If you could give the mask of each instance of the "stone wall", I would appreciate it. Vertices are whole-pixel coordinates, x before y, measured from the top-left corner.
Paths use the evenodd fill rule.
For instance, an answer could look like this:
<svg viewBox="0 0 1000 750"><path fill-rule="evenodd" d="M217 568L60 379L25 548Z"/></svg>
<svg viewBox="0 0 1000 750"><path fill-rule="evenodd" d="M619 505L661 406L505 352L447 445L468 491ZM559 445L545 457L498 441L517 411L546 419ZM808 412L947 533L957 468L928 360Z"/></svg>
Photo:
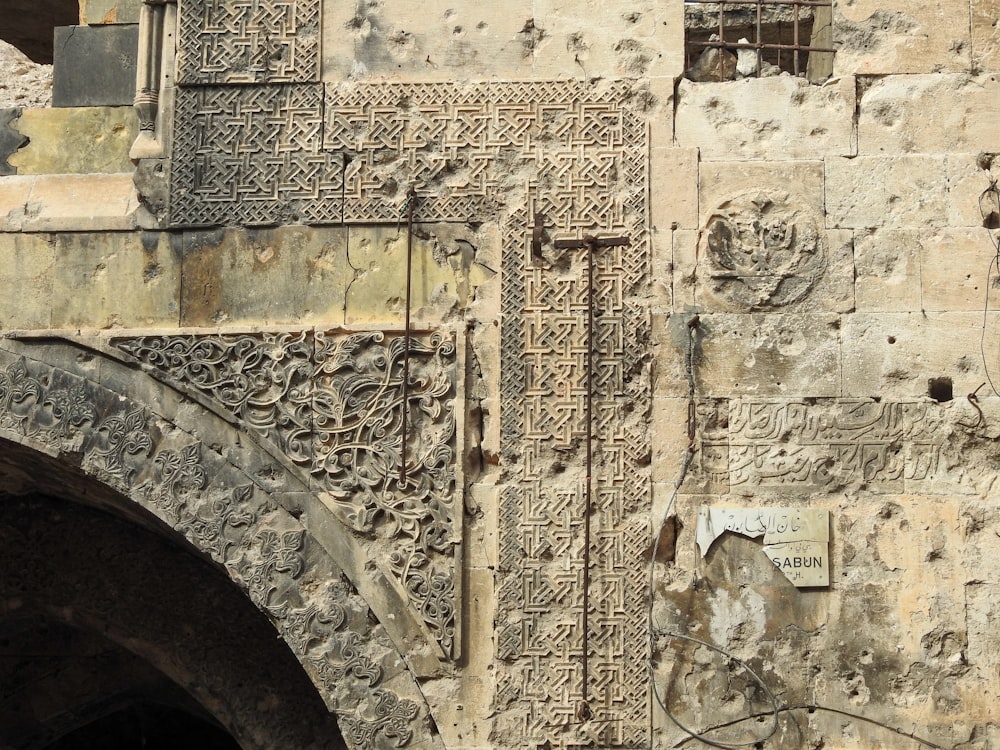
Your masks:
<svg viewBox="0 0 1000 750"><path fill-rule="evenodd" d="M995 117L1000 67L997 0L835 6L833 76L817 85L789 75L708 83L684 80L684 9L682 3L366 3L264 0L257 17L228 2L146 7L138 31L139 118L119 101L23 112L7 126L10 175L0 178L0 325L7 337L59 336L115 359L173 390L195 424L199 408L223 416L269 452L316 497L302 524L357 540L352 577L417 680L435 738L446 747L698 747L698 738L768 747L989 747L999 742L993 601L1000 397L996 301L998 219ZM342 438L322 406L344 396L351 367L367 382L382 371L388 387L375 401L383 429L360 442L388 446L347 481L326 458ZM134 25L140 12L126 7L100 25ZM411 392L401 367L412 353L420 385ZM253 384L231 400L228 382L244 371ZM387 343L378 357L351 337ZM298 443L291 424L323 439Z"/></svg>

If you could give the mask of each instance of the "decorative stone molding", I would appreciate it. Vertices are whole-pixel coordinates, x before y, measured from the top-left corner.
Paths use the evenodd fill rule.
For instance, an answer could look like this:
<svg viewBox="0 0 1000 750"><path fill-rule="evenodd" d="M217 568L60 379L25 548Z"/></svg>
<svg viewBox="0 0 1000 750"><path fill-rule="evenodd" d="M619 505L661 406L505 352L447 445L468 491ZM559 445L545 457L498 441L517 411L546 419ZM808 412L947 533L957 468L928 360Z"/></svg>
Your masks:
<svg viewBox="0 0 1000 750"><path fill-rule="evenodd" d="M139 34L139 46L136 75L136 93L134 105L139 121L139 134L128 155L133 159L166 157L165 139L168 135L169 127L165 116L170 109L161 109L161 95L173 67L173 30L176 24L176 0L143 0L140 13ZM172 89L168 82L167 89Z"/></svg>
<svg viewBox="0 0 1000 750"><path fill-rule="evenodd" d="M365 602L344 582L341 568L301 522L275 500L308 490L292 474L278 470L264 451L232 450L239 442L236 430L204 409L196 410L197 431L216 436L218 441L209 446L181 423L191 419L190 410L165 388L105 357L77 356L81 350L66 344L5 342L0 343L0 440L14 441L58 459L71 468L95 478L185 537L194 547L223 566L235 583L271 618L342 725L358 728L345 733L352 748L382 747L386 741L400 747L410 742L440 746L423 719L428 710L414 679L407 672L399 673L400 654L392 649ZM149 394L148 406L126 394L137 392ZM374 709L368 703L371 690L379 696Z"/></svg>
<svg viewBox="0 0 1000 750"><path fill-rule="evenodd" d="M385 544L384 571L397 584L447 657L458 656L456 584L461 538L460 503L456 501L456 419L455 415L456 349L453 339L436 334L406 337L378 332L353 333L304 331L288 333L152 336L112 339L113 346L186 392L197 391L236 422L274 446L349 529ZM404 409L402 373L408 355L410 376ZM407 437L405 471L402 465L404 433ZM179 456L168 457L179 473Z"/></svg>

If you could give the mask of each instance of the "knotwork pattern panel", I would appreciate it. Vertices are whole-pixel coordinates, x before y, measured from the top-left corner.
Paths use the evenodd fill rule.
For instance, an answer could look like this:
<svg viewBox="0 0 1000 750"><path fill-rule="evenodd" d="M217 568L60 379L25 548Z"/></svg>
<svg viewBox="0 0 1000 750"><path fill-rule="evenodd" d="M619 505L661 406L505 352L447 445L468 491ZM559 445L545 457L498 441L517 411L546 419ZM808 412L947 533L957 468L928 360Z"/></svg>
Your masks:
<svg viewBox="0 0 1000 750"><path fill-rule="evenodd" d="M502 710L496 735L518 736L531 745L558 747L643 747L649 743L645 554L648 548L650 495L648 418L651 398L649 382L650 331L648 307L649 245L647 234L645 130L641 121L622 106L612 135L595 130L595 151L616 138L619 125L623 141L614 160L615 176L606 182L595 179L582 202L573 185L580 175L552 184L541 178L531 189L529 206L511 213L505 227L502 290L502 457L506 485L501 493L499 524L497 655L504 664L498 671L497 707ZM586 249L555 251L547 244L540 258L532 251L528 228L536 212L545 215L546 231L554 237L627 236L630 246L598 249L590 260ZM587 551L583 521L587 512L585 465L588 420L593 436L590 539ZM592 717L581 717L585 623L587 628L588 703ZM587 263L593 262L593 291L589 292ZM588 377L587 354L592 351L593 378ZM588 305L593 300L593 329L588 324ZM575 163L587 175L591 161ZM585 569L589 578L585 617Z"/></svg>
<svg viewBox="0 0 1000 750"><path fill-rule="evenodd" d="M182 85L236 83L281 83L318 81L319 75L320 0L182 0L179 4L179 36L178 81Z"/></svg>
<svg viewBox="0 0 1000 750"><path fill-rule="evenodd" d="M546 82L457 84L443 83L349 83L331 85L245 86L182 88L178 91L171 192L171 224L176 226L226 224L378 222L397 221L410 186L418 195L418 220L481 221L504 216L527 204L527 194L538 194L539 206L560 229L624 226L645 200L645 125L622 104L630 95L626 83Z"/></svg>
<svg viewBox="0 0 1000 750"><path fill-rule="evenodd" d="M194 392L269 443L292 470L300 472L346 526L373 539L378 551L374 553L448 657L457 655L456 559L461 541L461 522L455 494L455 420L456 351L453 339L438 335L411 336L409 343L409 384L404 411L403 372L406 338L374 332L355 333L303 331L284 333L154 336L114 339L114 346L187 392ZM402 473L404 420L406 424L406 466Z"/></svg>

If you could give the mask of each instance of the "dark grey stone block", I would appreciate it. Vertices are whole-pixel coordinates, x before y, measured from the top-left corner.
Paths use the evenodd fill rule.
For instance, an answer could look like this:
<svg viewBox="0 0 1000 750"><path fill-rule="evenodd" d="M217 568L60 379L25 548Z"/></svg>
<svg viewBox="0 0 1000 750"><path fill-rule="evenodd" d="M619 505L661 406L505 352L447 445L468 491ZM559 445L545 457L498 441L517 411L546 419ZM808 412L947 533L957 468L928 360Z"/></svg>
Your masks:
<svg viewBox="0 0 1000 750"><path fill-rule="evenodd" d="M21 113L21 108L0 108L0 176L16 174L16 169L10 166L7 161L8 157L27 144L29 139L20 133L11 125L12 121L18 118Z"/></svg>
<svg viewBox="0 0 1000 750"><path fill-rule="evenodd" d="M104 106L119 106L132 104L134 100L138 43L138 24L125 25L56 27L53 79L53 107Z"/></svg>

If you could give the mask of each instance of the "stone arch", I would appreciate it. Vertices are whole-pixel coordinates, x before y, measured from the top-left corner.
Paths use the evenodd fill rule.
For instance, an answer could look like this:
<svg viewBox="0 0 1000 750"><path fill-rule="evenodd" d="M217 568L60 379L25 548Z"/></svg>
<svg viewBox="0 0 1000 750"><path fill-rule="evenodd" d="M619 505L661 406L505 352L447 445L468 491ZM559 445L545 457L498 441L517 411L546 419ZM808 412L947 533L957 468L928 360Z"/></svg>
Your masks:
<svg viewBox="0 0 1000 750"><path fill-rule="evenodd" d="M105 353L57 338L0 341L0 440L54 459L63 471L92 479L134 510L124 512L153 517L223 569L252 602L270 618L330 710L336 712L346 743L355 749L383 744L441 747L415 676L437 661L398 590L383 577L366 570L365 543L330 514L308 484L236 426L190 397Z"/></svg>

